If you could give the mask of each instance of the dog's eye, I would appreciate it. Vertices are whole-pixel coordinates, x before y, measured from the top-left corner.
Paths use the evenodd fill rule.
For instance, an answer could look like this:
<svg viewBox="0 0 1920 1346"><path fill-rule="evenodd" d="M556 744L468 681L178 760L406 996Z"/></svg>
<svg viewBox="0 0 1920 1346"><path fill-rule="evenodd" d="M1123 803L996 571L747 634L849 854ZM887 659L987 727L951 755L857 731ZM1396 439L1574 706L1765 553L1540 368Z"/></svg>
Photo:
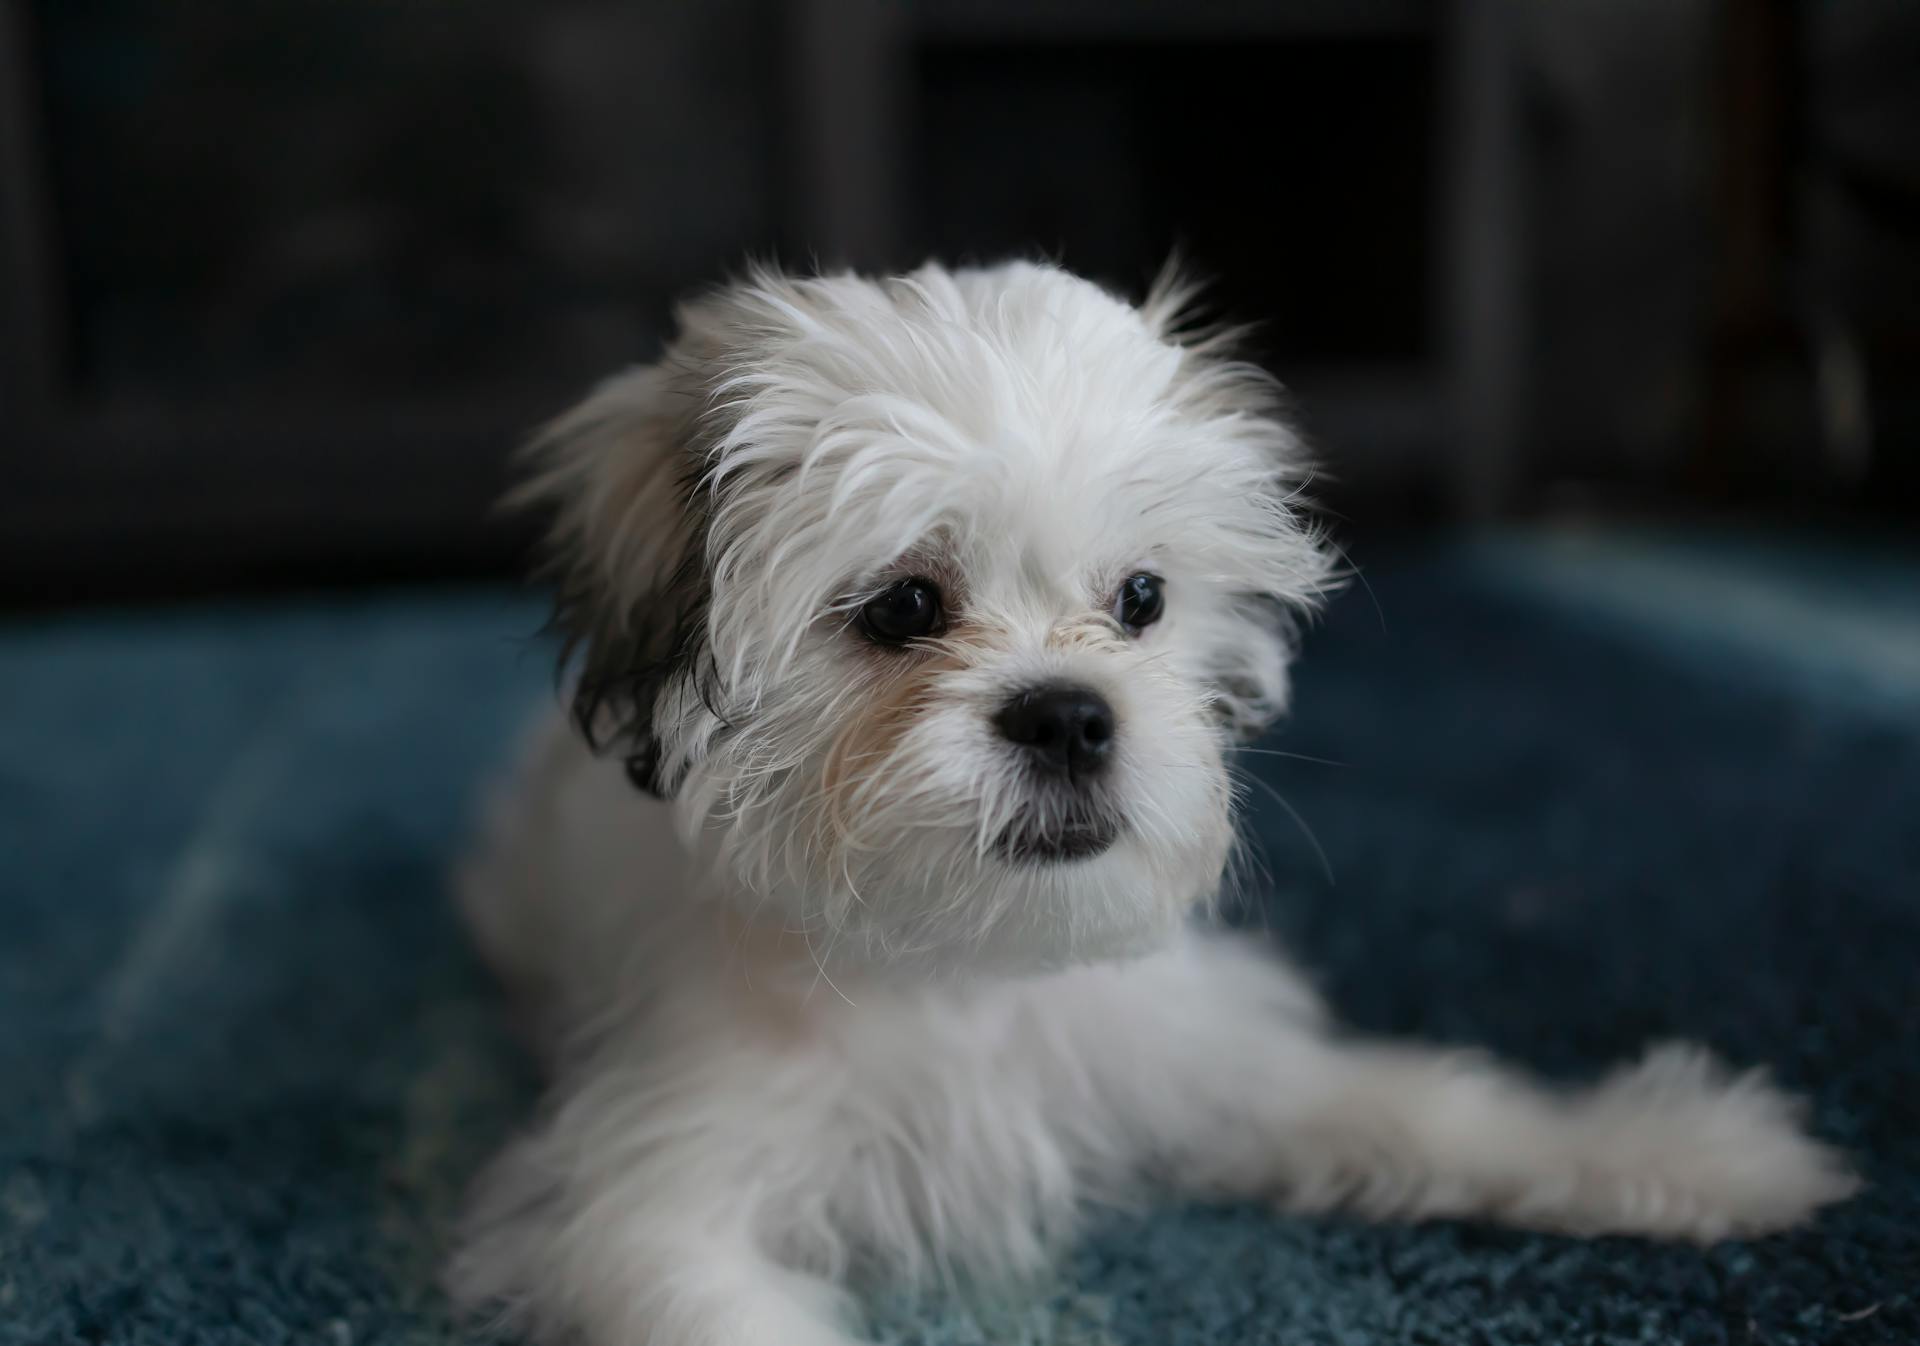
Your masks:
<svg viewBox="0 0 1920 1346"><path fill-rule="evenodd" d="M859 621L862 629L872 640L889 644L900 644L937 633L944 623L939 590L933 582L923 579L908 579L895 583L872 598L861 609Z"/></svg>
<svg viewBox="0 0 1920 1346"><path fill-rule="evenodd" d="M1164 610L1163 579L1151 574L1139 573L1129 577L1121 586L1115 600L1112 615L1131 634L1138 634L1141 630L1159 620Z"/></svg>

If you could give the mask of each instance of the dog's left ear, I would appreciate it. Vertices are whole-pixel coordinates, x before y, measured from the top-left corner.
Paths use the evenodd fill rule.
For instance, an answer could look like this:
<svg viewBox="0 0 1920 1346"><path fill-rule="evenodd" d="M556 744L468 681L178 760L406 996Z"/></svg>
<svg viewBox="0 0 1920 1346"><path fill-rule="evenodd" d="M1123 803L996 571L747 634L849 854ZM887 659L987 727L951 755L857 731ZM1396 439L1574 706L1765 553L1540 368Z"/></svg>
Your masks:
<svg viewBox="0 0 1920 1346"><path fill-rule="evenodd" d="M1242 743L1255 738L1286 710L1290 688L1288 668L1296 647L1300 621L1338 584L1333 567L1335 551L1305 505L1305 485L1311 474L1308 451L1291 419L1284 391L1271 376L1241 354L1247 329L1195 316L1202 284L1183 271L1177 256L1166 264L1139 309L1155 336L1180 350L1183 358L1172 392L1197 429L1228 449L1221 458L1233 466L1216 474L1221 505L1209 531L1210 565L1232 587L1224 618L1200 636L1212 675L1215 707L1231 739Z"/></svg>
<svg viewBox="0 0 1920 1346"><path fill-rule="evenodd" d="M706 646L707 577L698 465L680 399L671 395L668 369L654 366L630 369L602 383L585 401L544 429L525 450L528 474L506 503L548 511L546 575L557 588L553 624L567 641L562 670L578 655L571 709L579 731L596 750L619 751L636 786L663 797L672 794L691 747L684 739L683 702L697 692Z"/></svg>

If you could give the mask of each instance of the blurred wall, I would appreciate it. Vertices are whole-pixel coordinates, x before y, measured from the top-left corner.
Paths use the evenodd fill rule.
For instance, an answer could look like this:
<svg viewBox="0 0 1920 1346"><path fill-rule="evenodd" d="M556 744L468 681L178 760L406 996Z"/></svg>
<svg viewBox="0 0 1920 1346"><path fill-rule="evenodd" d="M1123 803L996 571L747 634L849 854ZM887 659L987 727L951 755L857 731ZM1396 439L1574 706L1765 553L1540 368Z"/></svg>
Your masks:
<svg viewBox="0 0 1920 1346"><path fill-rule="evenodd" d="M525 539L487 516L513 440L600 374L657 351L673 296L756 255L880 266L1041 253L1134 292L1177 245L1215 284L1221 311L1259 323L1256 352L1294 386L1342 511L1375 522L1530 509L1568 497L1646 507L1913 513L1914 349L1920 298L1920 8L1892 0L1458 0L1275 0L1267 5L1139 0L718 0L696 5L607 0L293 0L164 6L149 0L0 0L0 591L11 598L505 570Z"/></svg>

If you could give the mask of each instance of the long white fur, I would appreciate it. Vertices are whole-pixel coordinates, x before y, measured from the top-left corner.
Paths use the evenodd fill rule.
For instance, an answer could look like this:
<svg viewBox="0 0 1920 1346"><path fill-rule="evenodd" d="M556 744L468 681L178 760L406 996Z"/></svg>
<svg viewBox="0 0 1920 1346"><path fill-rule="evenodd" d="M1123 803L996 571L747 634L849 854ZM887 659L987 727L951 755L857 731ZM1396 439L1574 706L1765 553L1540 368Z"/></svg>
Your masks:
<svg viewBox="0 0 1920 1346"><path fill-rule="evenodd" d="M854 1343L847 1282L858 1274L957 1282L1030 1273L1058 1246L1088 1203L1131 1201L1147 1188L1406 1218L1477 1216L1542 1228L1710 1239L1787 1227L1855 1186L1839 1156L1802 1134L1794 1106L1756 1074L1731 1077L1696 1049L1668 1047L1582 1091L1552 1091L1472 1056L1342 1039L1306 983L1273 952L1194 923L1219 884L1232 842L1230 747L1285 707L1289 621L1328 585L1328 553L1296 507L1304 460L1264 378L1180 327L1181 292L1165 285L1138 309L1052 267L1019 265L892 278L752 276L686 307L666 360L615 378L539 441L524 498L554 511L557 559L585 614L583 638L658 655L648 625L695 614L695 648L663 661L637 710L674 800L651 800L555 719L541 731L462 887L480 944L521 999L553 1080L539 1116L484 1175L450 1279L457 1300L545 1341L701 1346ZM1111 700L1119 723L1110 805L1124 826L1112 850L1072 863L1015 863L993 850L1002 828L1045 811L990 718L1009 695L1046 678L1083 683ZM956 629L923 649L875 650L847 622L867 594L907 573L942 582ZM1118 583L1141 568L1166 576L1166 619L1131 638L1106 616Z"/></svg>

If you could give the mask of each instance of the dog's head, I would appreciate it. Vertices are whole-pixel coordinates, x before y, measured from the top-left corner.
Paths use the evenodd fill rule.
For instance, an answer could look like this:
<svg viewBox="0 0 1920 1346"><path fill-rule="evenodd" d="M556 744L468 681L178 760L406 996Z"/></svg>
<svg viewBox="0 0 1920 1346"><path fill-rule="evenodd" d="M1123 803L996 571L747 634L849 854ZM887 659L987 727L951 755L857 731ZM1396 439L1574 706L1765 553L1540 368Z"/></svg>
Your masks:
<svg viewBox="0 0 1920 1346"><path fill-rule="evenodd" d="M751 915L798 930L839 959L954 966L1040 967L1149 949L1219 885L1233 836L1227 750L1283 708L1293 614L1328 581L1327 553L1295 508L1302 454L1264 375L1180 330L1180 287L1163 282L1139 309L1053 267L1019 264L957 273L930 266L905 277L795 279L763 270L682 307L679 334L660 364L616 376L536 441L522 499L551 509L560 624L582 652L575 714L591 740L623 754L635 785L672 799L687 832L711 841Z"/></svg>

